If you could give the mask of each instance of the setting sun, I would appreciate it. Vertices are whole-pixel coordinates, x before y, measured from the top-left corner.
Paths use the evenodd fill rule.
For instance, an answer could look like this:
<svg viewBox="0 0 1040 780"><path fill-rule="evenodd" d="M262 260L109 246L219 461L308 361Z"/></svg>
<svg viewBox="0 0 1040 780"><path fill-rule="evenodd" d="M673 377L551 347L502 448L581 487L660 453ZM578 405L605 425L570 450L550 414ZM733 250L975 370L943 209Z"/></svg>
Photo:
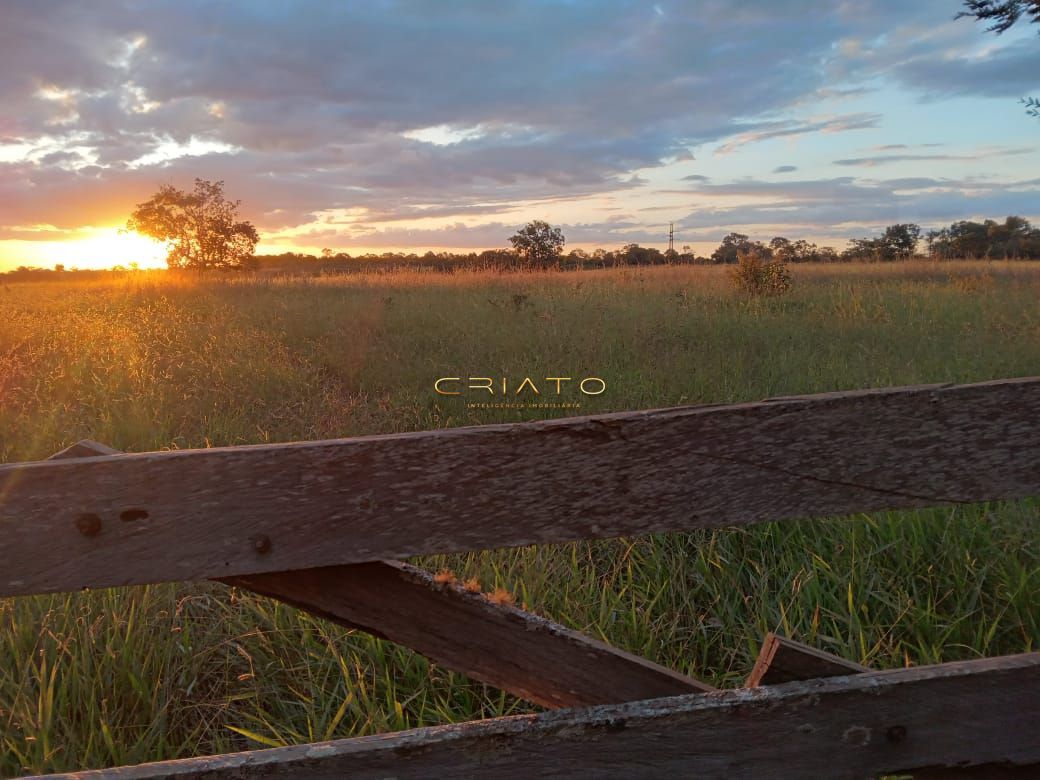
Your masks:
<svg viewBox="0 0 1040 780"><path fill-rule="evenodd" d="M162 244L138 234L116 226L85 229L83 237L64 241L49 241L33 242L31 257L27 259L27 264L51 268L56 264L62 264L68 268L101 269L117 266L129 267L133 264L141 268L158 268L165 267L166 250Z"/></svg>

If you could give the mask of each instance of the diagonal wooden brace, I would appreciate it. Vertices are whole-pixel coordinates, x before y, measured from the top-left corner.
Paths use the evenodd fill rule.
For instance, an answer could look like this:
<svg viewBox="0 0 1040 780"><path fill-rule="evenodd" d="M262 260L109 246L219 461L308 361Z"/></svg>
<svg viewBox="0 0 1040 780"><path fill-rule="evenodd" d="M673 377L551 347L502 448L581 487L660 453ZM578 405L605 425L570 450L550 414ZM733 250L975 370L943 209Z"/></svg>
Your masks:
<svg viewBox="0 0 1040 780"><path fill-rule="evenodd" d="M713 690L710 686L512 606L493 603L486 596L449 583L438 584L427 572L406 564L386 561L229 578L221 581L265 594L347 626L355 627L409 647L444 666L548 708L622 702Z"/></svg>
<svg viewBox="0 0 1040 780"><path fill-rule="evenodd" d="M754 667L745 684L748 688L789 682L856 674L871 671L866 667L771 632L766 635Z"/></svg>
<svg viewBox="0 0 1040 780"><path fill-rule="evenodd" d="M447 668L548 708L616 703L715 690L711 686L510 605L493 603L485 596L448 582L439 583L429 573L408 564L390 561L373 562L221 578L215 581L255 591L348 627L355 628L408 647ZM118 454L116 450L86 439L53 456L66 458ZM259 536L252 541L259 554L264 552L265 537Z"/></svg>

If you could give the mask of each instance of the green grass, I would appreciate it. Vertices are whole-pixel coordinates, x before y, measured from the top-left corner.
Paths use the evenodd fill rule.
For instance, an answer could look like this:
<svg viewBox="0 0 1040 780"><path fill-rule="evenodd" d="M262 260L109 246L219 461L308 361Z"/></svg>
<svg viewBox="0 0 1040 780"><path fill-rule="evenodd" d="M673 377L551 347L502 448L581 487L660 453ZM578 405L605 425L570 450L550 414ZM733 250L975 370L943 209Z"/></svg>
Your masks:
<svg viewBox="0 0 1040 780"><path fill-rule="evenodd" d="M474 410L431 389L438 376L602 376L609 385L603 395L583 398L581 413L757 399L775 395L930 382L969 381L1040 374L1040 270L1028 264L962 264L793 268L794 292L776 300L748 301L730 291L723 269L690 267L526 275L401 273L325 279L206 281L132 277L108 282L0 286L0 461L37 460L85 436L131 451L312 439L527 419L573 413L522 409ZM512 591L530 610L719 685L735 685L747 674L763 633L774 630L879 668L1032 650L1040 643L1040 548L1037 502L1025 501L494 552L422 561ZM334 626L272 601L210 585L162 585L0 601L0 775L92 767L339 737L527 711L526 704L433 665L405 649Z"/></svg>

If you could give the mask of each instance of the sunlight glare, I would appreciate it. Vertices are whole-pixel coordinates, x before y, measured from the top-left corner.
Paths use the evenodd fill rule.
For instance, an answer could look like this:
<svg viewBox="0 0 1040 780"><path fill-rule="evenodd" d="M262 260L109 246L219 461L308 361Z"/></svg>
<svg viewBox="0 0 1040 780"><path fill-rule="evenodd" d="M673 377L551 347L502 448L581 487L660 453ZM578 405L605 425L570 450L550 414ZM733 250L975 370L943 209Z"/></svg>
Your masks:
<svg viewBox="0 0 1040 780"><path fill-rule="evenodd" d="M62 263L68 268L103 269L118 266L130 267L134 264L141 268L165 268L166 249L164 245L138 233L128 232L118 227L89 228L89 235L82 238L59 242L47 242L47 247L40 247L40 254L48 258L48 264Z"/></svg>

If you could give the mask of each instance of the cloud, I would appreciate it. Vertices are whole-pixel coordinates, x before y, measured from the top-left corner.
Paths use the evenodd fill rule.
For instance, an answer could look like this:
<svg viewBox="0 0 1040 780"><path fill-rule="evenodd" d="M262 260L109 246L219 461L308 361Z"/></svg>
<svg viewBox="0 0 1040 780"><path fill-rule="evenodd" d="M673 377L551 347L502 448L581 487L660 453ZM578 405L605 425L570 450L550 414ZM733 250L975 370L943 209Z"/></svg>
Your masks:
<svg viewBox="0 0 1040 780"><path fill-rule="evenodd" d="M972 161L995 157L1028 154L1034 153L1035 149L1028 147L1021 148L981 151L975 154L891 154L833 160L833 164L841 166L861 166L872 167L896 162L919 161Z"/></svg>
<svg viewBox="0 0 1040 780"><path fill-rule="evenodd" d="M875 113L859 113L824 119L808 121L794 120L786 120L762 123L755 129L740 133L716 149L715 155L729 154L746 145L776 138L799 136L814 133L832 133L877 127L882 115Z"/></svg>
<svg viewBox="0 0 1040 780"><path fill-rule="evenodd" d="M332 227L291 233L275 242L295 246L326 246L349 250L352 246L376 249L400 249L410 247L422 247L475 250L504 246L507 237L523 226L523 222L496 221L472 226L461 222L430 228L358 225L353 229ZM594 244L608 247L634 243L660 243L667 240L667 225L655 231L640 222L622 216L599 222L564 223L560 226L569 245Z"/></svg>
<svg viewBox="0 0 1040 780"><path fill-rule="evenodd" d="M873 147L868 151L881 152L914 148L932 148L944 146L942 143L927 143L911 145L903 143L894 143L890 144L884 144Z"/></svg>
<svg viewBox="0 0 1040 780"><path fill-rule="evenodd" d="M833 164L841 166L875 166L895 162L934 160L964 160L973 158L961 155L939 154L894 154L890 155L880 155L868 157L834 159Z"/></svg>
<svg viewBox="0 0 1040 780"><path fill-rule="evenodd" d="M867 100L879 81L900 84L920 95L1029 93L1023 86L1035 82L1036 54L1022 44L989 41L969 24L953 24L946 0L837 2L793 0L780 12L770 0L636 3L627 0L508 2L398 0L351 4L317 0L303 12L288 4L247 0L216 4L203 0L95 0L54 0L47 3L14 2L4 5L0 79L0 228L29 237L43 234L24 227L48 223L59 230L123 221L131 208L165 182L187 187L195 176L225 180L229 196L243 199L246 216L270 235L333 230L395 241L412 221L452 220L454 237L490 237L493 231L471 223L508 224L518 209L642 191L647 182L678 177L664 166L686 166L703 145L724 156L769 139L822 137L885 129L876 107L835 110L834 102ZM813 188L854 204L878 195L860 181L835 181L755 193L817 208L806 196ZM601 229L604 241L658 233L653 227L573 221L582 236ZM828 151L841 165L866 166L897 162L899 143L863 154ZM712 173L682 176L697 192L727 199L727 187L746 187ZM348 212L352 227L328 225L329 216ZM807 170L800 164L775 167L774 174Z"/></svg>
<svg viewBox="0 0 1040 780"><path fill-rule="evenodd" d="M684 230L697 230L745 227L748 233L785 228L795 234L825 236L841 239L899 222L915 222L928 226L940 226L959 219L991 217L1018 214L1033 220L1040 218L1038 206L1022 209L1027 204L1040 204L1040 177L1007 182L989 179L909 177L878 180L861 180L849 176L826 179L810 179L782 183L753 179L700 186L696 192L710 196L709 205L695 207L676 225ZM717 205L732 198L734 206Z"/></svg>
<svg viewBox="0 0 1040 780"><path fill-rule="evenodd" d="M824 12L815 27L771 13L768 4L749 3L741 12L714 1L693 9L680 2L663 2L655 9L621 0L497 4L406 2L346 6L336 2L318 3L307 14L276 4L160 0L149 4L100 0L89 7L69 0L46 5L20 3L4 9L7 43L0 50L0 98L7 109L0 135L30 142L53 135L59 145L77 144L86 162L118 168L142 159L161 161L163 145L220 144L253 154L254 170L279 167L283 158L325 151L324 162L351 179L357 166L375 168L374 152L391 180L404 180L463 164L469 173L505 183L529 179L553 182L554 169L576 161L559 179L608 188L637 168L691 158L690 145L723 139L749 127L737 118L780 109L820 88L824 77L807 64L812 55L825 56L836 33L856 21ZM431 128L456 142L419 150L408 135ZM521 155L532 175L515 175ZM710 46L689 46L691 39L714 41Z"/></svg>
<svg viewBox="0 0 1040 780"><path fill-rule="evenodd" d="M944 57L915 56L896 66L893 70L895 76L907 85L923 92L929 97L970 96L1016 98L1040 88L1040 49L1035 34L1028 38L978 54L963 52L951 53Z"/></svg>

